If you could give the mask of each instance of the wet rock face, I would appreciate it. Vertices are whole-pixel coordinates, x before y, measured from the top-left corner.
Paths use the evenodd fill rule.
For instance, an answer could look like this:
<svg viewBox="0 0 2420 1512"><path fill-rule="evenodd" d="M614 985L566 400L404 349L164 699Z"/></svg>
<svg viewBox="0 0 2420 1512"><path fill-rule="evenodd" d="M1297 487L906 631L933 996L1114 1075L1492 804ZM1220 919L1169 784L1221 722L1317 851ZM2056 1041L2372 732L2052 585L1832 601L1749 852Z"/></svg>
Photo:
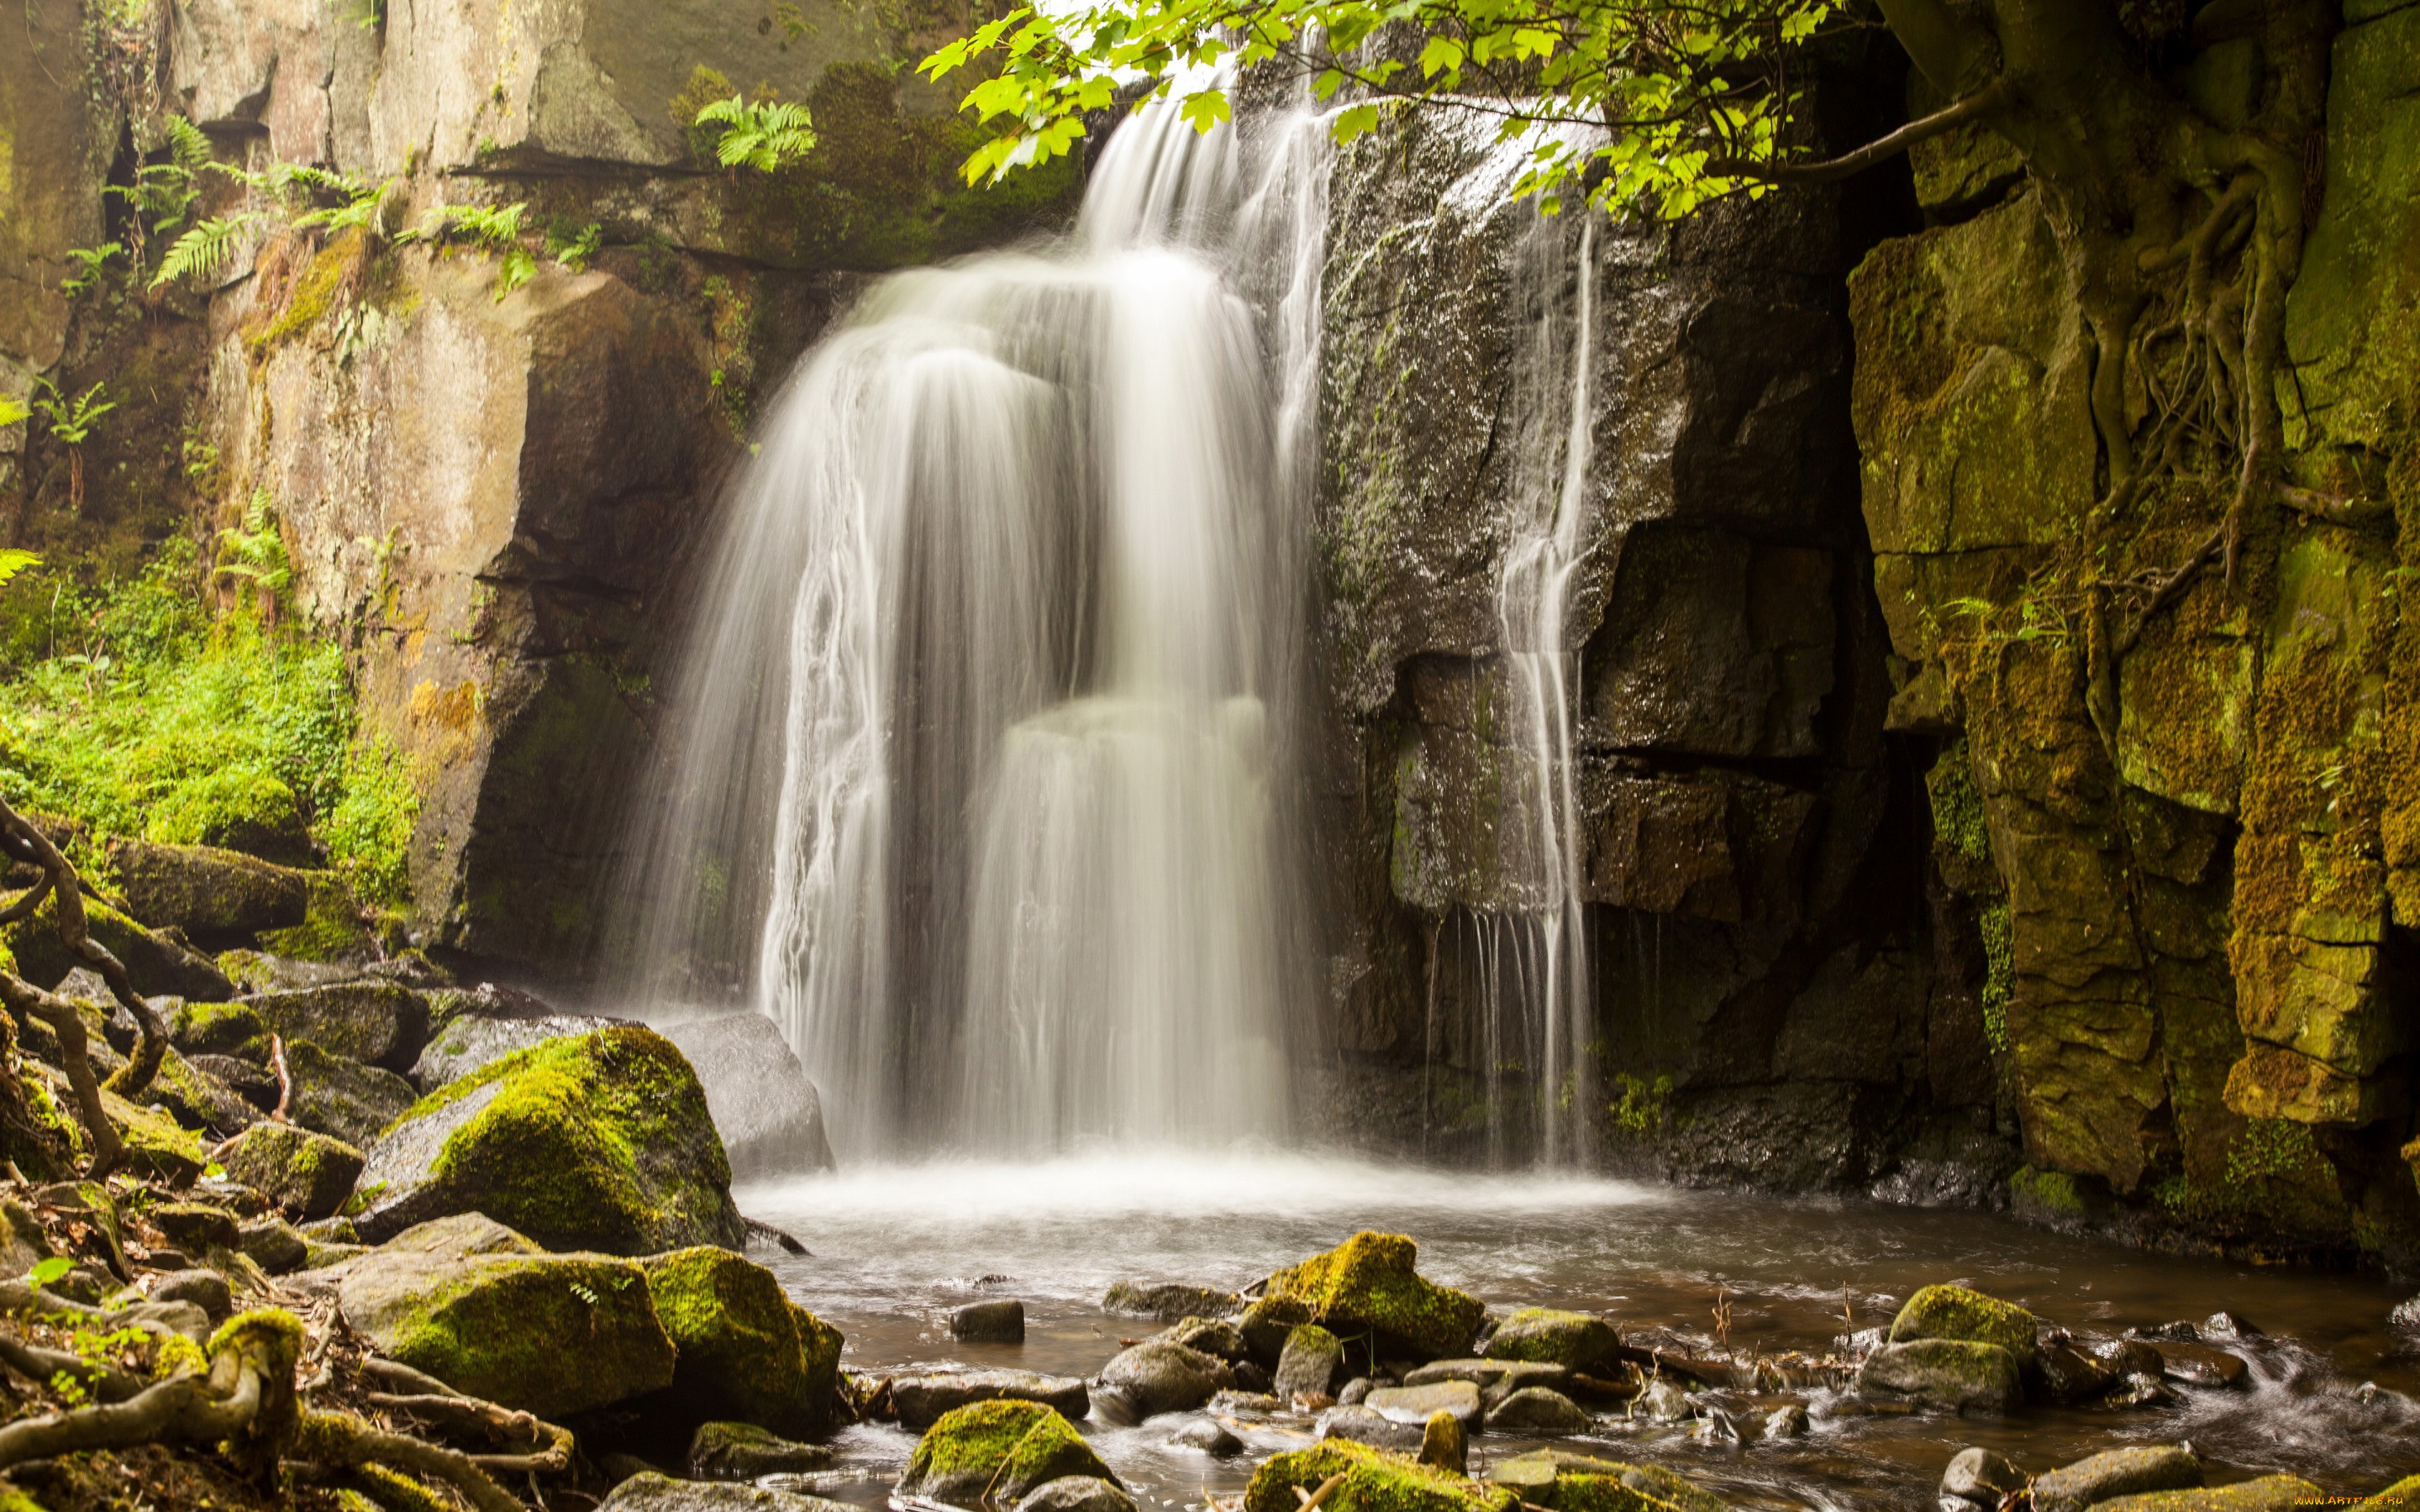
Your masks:
<svg viewBox="0 0 2420 1512"><path fill-rule="evenodd" d="M1860 1184L1883 1173L1927 1106L1991 1101L1978 1037L1955 1021L1972 1003L1936 998L1929 953L1876 954L1885 936L1922 938L1917 872L1876 855L1895 780L1881 725L1889 692L1855 502L1835 206L1819 194L1720 208L1677 230L1600 224L1590 237L1590 349L1582 422L1591 462L1570 488L1579 550L1559 651L1573 656L1578 884L1593 933L1597 1038L1609 1071L1668 1088L1624 1128L1637 1158L1680 1177L1737 1180L1735 1150L1676 1136L1687 1103L1709 1131L1802 1087L1825 1123L1815 1145L1854 1151L1747 1173L1772 1185ZM1450 1148L1504 1107L1474 1108L1491 1056L1482 1027L1506 954L1498 919L1548 905L1559 886L1534 820L1544 804L1513 652L1528 651L1529 623L1507 609L1505 563L1528 520L1568 487L1560 469L1573 417L1581 220L1501 202L1502 165L1458 127L1407 116L1339 152L1330 195L1322 417L1326 469L1315 518L1334 723L1323 779L1332 799L1335 1019L1342 1050L1371 1065L1429 1063L1445 1075L1338 1093L1337 1132ZM1882 978L1883 1026L1842 1039L1831 1018ZM1418 1108L1413 1119L1371 1117L1365 1100Z"/></svg>

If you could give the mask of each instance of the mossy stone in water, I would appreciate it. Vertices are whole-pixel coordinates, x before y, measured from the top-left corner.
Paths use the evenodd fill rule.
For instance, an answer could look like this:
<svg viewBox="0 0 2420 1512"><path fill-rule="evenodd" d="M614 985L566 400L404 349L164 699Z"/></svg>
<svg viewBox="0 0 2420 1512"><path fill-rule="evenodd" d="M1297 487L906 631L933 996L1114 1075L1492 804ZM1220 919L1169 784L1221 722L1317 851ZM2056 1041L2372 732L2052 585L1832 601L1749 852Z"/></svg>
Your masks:
<svg viewBox="0 0 2420 1512"><path fill-rule="evenodd" d="M1423 1464L1410 1457L1354 1442L1330 1439L1302 1450L1275 1455L1258 1469L1245 1493L1245 1512L1295 1512L1300 1504L1295 1492L1311 1493L1333 1474L1343 1477L1322 1506L1340 1512L1513 1512L1519 1499L1511 1487L1473 1481L1462 1475Z"/></svg>
<svg viewBox="0 0 2420 1512"><path fill-rule="evenodd" d="M257 1192L271 1204L307 1222L334 1215L344 1203L364 1167L364 1155L352 1146L295 1125L264 1120L247 1129L220 1152L219 1162L232 1178Z"/></svg>
<svg viewBox="0 0 2420 1512"><path fill-rule="evenodd" d="M380 1351L470 1394L550 1419L659 1391L674 1381L675 1349L656 1313L645 1274L635 1262L599 1255L546 1255L524 1237L473 1212L422 1226L351 1261L337 1288L345 1317Z"/></svg>
<svg viewBox="0 0 2420 1512"><path fill-rule="evenodd" d="M2219 1488L2167 1490L2123 1496L2095 1504L2093 1512L2290 1512L2294 1508L2320 1504L2327 1495L2312 1483L2291 1474L2274 1474Z"/></svg>
<svg viewBox="0 0 2420 1512"><path fill-rule="evenodd" d="M501 1058L424 1098L393 1123L371 1150L360 1186L359 1228L372 1242L447 1212L483 1212L552 1248L643 1256L707 1242L739 1250L746 1231L729 1194L729 1167L696 1076L675 1047L654 1031L636 1026L618 1026L548 1041Z"/></svg>
<svg viewBox="0 0 2420 1512"><path fill-rule="evenodd" d="M1559 1475L1552 1487L1553 1505L1557 1512L1673 1512L1676 1504L1637 1489L1614 1476L1592 1474Z"/></svg>
<svg viewBox="0 0 2420 1512"><path fill-rule="evenodd" d="M1603 1319L1582 1312L1540 1308L1517 1310L1497 1328L1482 1353L1491 1359L1554 1364L1584 1371L1614 1355L1621 1344L1617 1331Z"/></svg>
<svg viewBox="0 0 2420 1512"><path fill-rule="evenodd" d="M954 1410L935 1422L919 1442L897 1489L901 1494L973 1505L977 1498L1011 1504L1043 1484L1066 1476L1088 1476L1121 1485L1071 1424L1053 1409L1036 1402L996 1398Z"/></svg>
<svg viewBox="0 0 2420 1512"><path fill-rule="evenodd" d="M1720 1497L1677 1473L1658 1466L1641 1465L1563 1450L1542 1450L1497 1463L1488 1477L1518 1489L1524 1501L1567 1512L1596 1512L1600 1506L1618 1510L1641 1504L1624 1501L1620 1488L1645 1499L1651 1507L1671 1506L1684 1512L1727 1512L1727 1504Z"/></svg>
<svg viewBox="0 0 2420 1512"><path fill-rule="evenodd" d="M1416 1273L1417 1243L1406 1236L1363 1231L1335 1249L1274 1273L1267 1282L1265 1297L1295 1297L1310 1306L1314 1320L1342 1335L1375 1335L1388 1345L1417 1353L1423 1360L1466 1354L1485 1312L1478 1298L1430 1282Z"/></svg>
<svg viewBox="0 0 2420 1512"><path fill-rule="evenodd" d="M793 1437L823 1428L834 1390L840 1335L789 1301L771 1273L730 1251L714 1246L693 1246L642 1260L657 1314L679 1354L667 1401L685 1417L736 1420Z"/></svg>
<svg viewBox="0 0 2420 1512"><path fill-rule="evenodd" d="M1959 1340L1995 1345L2012 1354L2021 1364L2032 1360L2036 1352L2036 1318L2027 1310L1962 1287L1934 1284L1921 1288L1907 1301L1894 1319L1888 1337L1893 1344L1927 1339Z"/></svg>
<svg viewBox="0 0 2420 1512"><path fill-rule="evenodd" d="M1885 1345L1869 1355L1859 1370L1859 1391L1907 1397L1923 1406L1949 1412L2005 1412L2016 1404L2022 1395L2016 1356L1997 1345L1977 1341L1926 1338Z"/></svg>
<svg viewBox="0 0 2420 1512"><path fill-rule="evenodd" d="M2363 1502L2355 1508L2355 1512L2420 1512L2420 1474L2401 1479Z"/></svg>

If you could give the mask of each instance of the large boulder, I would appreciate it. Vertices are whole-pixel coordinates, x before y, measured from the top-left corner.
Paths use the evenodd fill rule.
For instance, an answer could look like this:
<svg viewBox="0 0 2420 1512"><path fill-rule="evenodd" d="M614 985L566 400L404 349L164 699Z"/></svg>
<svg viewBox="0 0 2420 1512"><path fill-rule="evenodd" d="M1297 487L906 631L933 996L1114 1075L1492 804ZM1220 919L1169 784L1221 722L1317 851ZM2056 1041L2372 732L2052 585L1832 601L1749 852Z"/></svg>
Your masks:
<svg viewBox="0 0 2420 1512"><path fill-rule="evenodd" d="M177 928L190 939L213 946L305 923L309 908L305 874L239 852L209 847L124 841L111 847L108 859L131 915L154 929Z"/></svg>
<svg viewBox="0 0 2420 1512"><path fill-rule="evenodd" d="M1920 1405L1953 1412L2005 1412L2021 1398L2018 1360L2009 1350L1993 1344L1962 1340L1923 1339L1885 1345L1873 1351L1860 1368L1857 1381L1860 1391L1907 1397Z"/></svg>
<svg viewBox="0 0 2420 1512"><path fill-rule="evenodd" d="M1296 1512L1301 1495L1314 1491L1332 1475L1342 1477L1322 1505L1339 1512L1512 1512L1519 1500L1511 1488L1478 1482L1364 1443L1331 1437L1302 1450L1274 1456L1261 1465L1245 1492L1245 1512Z"/></svg>
<svg viewBox="0 0 2420 1512"><path fill-rule="evenodd" d="M1548 1363L1587 1371L1613 1357L1620 1347L1620 1336L1613 1325L1588 1313L1543 1308L1519 1309L1499 1325L1481 1352L1490 1359Z"/></svg>
<svg viewBox="0 0 2420 1512"><path fill-rule="evenodd" d="M431 995L432 1029L411 1073L421 1087L433 1089L469 1074L510 1054L552 1040L590 1032L622 1021L595 1016L559 1012L535 996L483 983L474 989L443 991Z"/></svg>
<svg viewBox="0 0 2420 1512"><path fill-rule="evenodd" d="M233 1057L265 1064L271 1057L270 1028L254 1009L242 1003L186 1003L178 1008L168 1025L171 1045L182 1054Z"/></svg>
<svg viewBox="0 0 2420 1512"><path fill-rule="evenodd" d="M139 1101L167 1112L185 1127L206 1131L221 1138L232 1135L258 1120L262 1113L237 1089L171 1047L165 1049L151 1084L146 1088Z"/></svg>
<svg viewBox="0 0 2420 1512"><path fill-rule="evenodd" d="M1892 1344L1926 1339L1962 1340L1994 1345L2009 1351L2022 1365L2036 1359L2038 1320L2028 1310L1965 1288L1952 1285L1932 1285L1922 1288L1908 1299L1895 1318L1887 1337Z"/></svg>
<svg viewBox="0 0 2420 1512"><path fill-rule="evenodd" d="M646 1027L622 1026L545 1042L506 1057L428 1095L397 1119L371 1149L358 1190L365 1205L356 1219L364 1236L374 1242L445 1213L483 1211L551 1247L639 1256L702 1243L742 1248L746 1228L729 1195L729 1169L694 1074L675 1046Z"/></svg>
<svg viewBox="0 0 2420 1512"><path fill-rule="evenodd" d="M258 994L245 1000L269 1028L289 1041L307 1040L337 1055L399 1073L411 1071L428 1034L428 1005L423 995L391 981L360 980L310 988Z"/></svg>
<svg viewBox="0 0 2420 1512"><path fill-rule="evenodd" d="M218 1150L218 1163L230 1175L302 1223L328 1217L341 1208L361 1176L362 1153L349 1144L287 1122L260 1120Z"/></svg>
<svg viewBox="0 0 2420 1512"><path fill-rule="evenodd" d="M477 1213L464 1213L420 1226L344 1264L336 1293L346 1319L380 1351L464 1392L550 1419L659 1391L675 1380L675 1347L657 1315L644 1272L635 1262L595 1254L550 1255L528 1239Z"/></svg>
<svg viewBox="0 0 2420 1512"><path fill-rule="evenodd" d="M1524 1502L1565 1512L1664 1512L1667 1507L1684 1512L1729 1512L1722 1498L1670 1470L1560 1450L1543 1450L1497 1462L1487 1474L1490 1480L1518 1490Z"/></svg>
<svg viewBox="0 0 2420 1512"><path fill-rule="evenodd" d="M1043 1404L1070 1418L1089 1415L1089 1393L1085 1382L1079 1378L1041 1375L1031 1371L1001 1369L893 1378L892 1396L902 1425L918 1430L966 1406L990 1400L1020 1400Z"/></svg>
<svg viewBox="0 0 2420 1512"><path fill-rule="evenodd" d="M233 986L209 960L163 934L157 933L96 900L85 897L83 905L89 935L113 952L125 966L137 993L147 997L166 995L194 1000L222 1000L234 996ZM31 917L0 927L0 947L14 955L16 974L44 989L54 988L86 963L70 954L57 933L55 901L47 897Z"/></svg>
<svg viewBox="0 0 2420 1512"><path fill-rule="evenodd" d="M834 1158L825 1131L817 1091L779 1028L765 1015L749 1011L663 1024L659 1030L683 1052L698 1074L736 1178L833 1168Z"/></svg>
<svg viewBox="0 0 2420 1512"><path fill-rule="evenodd" d="M1144 1415L1188 1411L1202 1405L1218 1391L1234 1386L1233 1371L1218 1358L1171 1341L1154 1339L1130 1347L1110 1360L1100 1372L1103 1382L1124 1390Z"/></svg>
<svg viewBox="0 0 2420 1512"><path fill-rule="evenodd" d="M768 1474L810 1473L829 1467L833 1454L828 1447L787 1440L752 1423L711 1421L702 1424L692 1437L685 1465L690 1476L700 1480L750 1481Z"/></svg>
<svg viewBox="0 0 2420 1512"><path fill-rule="evenodd" d="M2180 1444L2126 1447L2098 1454L2036 1477L2032 1501L2037 1512L2076 1512L2120 1496L2200 1487L2204 1470L2191 1448Z"/></svg>
<svg viewBox="0 0 2420 1512"><path fill-rule="evenodd" d="M2164 1490L2120 1496L2095 1504L2094 1512L2288 1512L2327 1503L2326 1493L2307 1480L2289 1474L2274 1474L2217 1488Z"/></svg>
<svg viewBox="0 0 2420 1512"><path fill-rule="evenodd" d="M307 1039L287 1041L286 1057L292 1090L291 1118L302 1127L357 1148L368 1148L391 1121L413 1105L418 1094L408 1081L391 1072L329 1052Z"/></svg>
<svg viewBox="0 0 2420 1512"><path fill-rule="evenodd" d="M1416 1273L1417 1243L1406 1236L1363 1231L1333 1249L1269 1276L1264 1298L1291 1298L1307 1304L1314 1320L1341 1335L1375 1335L1383 1351L1415 1353L1420 1360L1465 1355L1485 1313L1478 1298L1432 1283Z"/></svg>
<svg viewBox="0 0 2420 1512"><path fill-rule="evenodd" d="M897 1487L899 1494L970 1505L985 1498L1012 1504L1041 1486L1066 1476L1087 1476L1119 1485L1117 1479L1067 1420L1044 1404L1004 1398L970 1405L948 1413L923 1433Z"/></svg>
<svg viewBox="0 0 2420 1512"><path fill-rule="evenodd" d="M792 1437L819 1432L827 1424L834 1393L841 1335L789 1301L771 1273L725 1249L706 1244L658 1255L641 1261L659 1319L678 1351L674 1380L664 1398L667 1408L685 1419L732 1419Z"/></svg>

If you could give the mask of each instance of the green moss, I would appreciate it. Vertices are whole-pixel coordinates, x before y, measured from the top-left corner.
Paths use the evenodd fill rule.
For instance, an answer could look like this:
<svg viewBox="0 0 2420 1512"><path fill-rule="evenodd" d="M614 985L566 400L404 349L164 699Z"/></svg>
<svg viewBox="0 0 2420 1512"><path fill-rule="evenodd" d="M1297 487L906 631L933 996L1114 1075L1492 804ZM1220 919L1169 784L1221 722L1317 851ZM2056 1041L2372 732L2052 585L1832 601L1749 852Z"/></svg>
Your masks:
<svg viewBox="0 0 2420 1512"><path fill-rule="evenodd" d="M1935 843L1969 861L1989 863L1992 858L1990 837L1982 799L1974 783L1966 742L1962 739L1945 748L1925 779L1931 801Z"/></svg>
<svg viewBox="0 0 2420 1512"><path fill-rule="evenodd" d="M1417 1243L1406 1236L1363 1231L1333 1250L1275 1273L1268 1280L1264 1295L1297 1297L1311 1307L1314 1319L1341 1335L1376 1335L1430 1358L1465 1353L1484 1314L1483 1304L1467 1294L1430 1283L1416 1273Z"/></svg>
<svg viewBox="0 0 2420 1512"><path fill-rule="evenodd" d="M1986 960L1986 977L1981 991L1981 1005L1988 1044L1996 1055L2011 1055L2015 1046L2009 1024L2009 1011L2014 1000L2013 924L2009 904L2003 899L1984 906L1978 918Z"/></svg>
<svg viewBox="0 0 2420 1512"><path fill-rule="evenodd" d="M1484 1350L1488 1358L1557 1364L1586 1370L1613 1354L1621 1343L1614 1327L1591 1314L1565 1310L1531 1308L1517 1310L1504 1320Z"/></svg>
<svg viewBox="0 0 2420 1512"><path fill-rule="evenodd" d="M720 1246L696 1246L649 1257L642 1262L659 1318L678 1351L673 1390L685 1415L748 1422L794 1438L823 1427L837 1365L839 1335L790 1302L771 1273Z"/></svg>
<svg viewBox="0 0 2420 1512"><path fill-rule="evenodd" d="M2359 1504L2356 1512L2412 1512L2420 1506L2420 1474L2403 1478Z"/></svg>
<svg viewBox="0 0 2420 1512"><path fill-rule="evenodd" d="M542 1414L599 1404L599 1390L620 1394L626 1381L670 1382L675 1352L654 1310L644 1274L635 1263L586 1255L545 1257L519 1256L465 1260L459 1280L430 1290L393 1330L390 1355L471 1394ZM561 1347L566 1337L582 1341L578 1350Z"/></svg>
<svg viewBox="0 0 2420 1512"><path fill-rule="evenodd" d="M102 1097L107 1115L117 1126L132 1170L181 1188L200 1175L208 1164L207 1151L196 1136L179 1126L171 1117L158 1110L137 1105L104 1090Z"/></svg>
<svg viewBox="0 0 2420 1512"><path fill-rule="evenodd" d="M1932 1285L1920 1288L1902 1306L1890 1328L1889 1342L1897 1343L1923 1339L1938 1339L1992 1344L2022 1359L2031 1358L2035 1350L2036 1318L2027 1310L1968 1288L1952 1285Z"/></svg>
<svg viewBox="0 0 2420 1512"><path fill-rule="evenodd" d="M178 1010L170 1025L171 1041L185 1054L214 1054L261 1060L269 1055L270 1029L252 1007L238 1003L187 1003Z"/></svg>
<svg viewBox="0 0 2420 1512"><path fill-rule="evenodd" d="M1552 1489L1552 1504L1556 1512L1675 1512L1673 1504L1632 1487L1616 1476L1582 1473L1557 1476Z"/></svg>
<svg viewBox="0 0 2420 1512"><path fill-rule="evenodd" d="M376 936L365 919L363 905L341 873L326 870L306 873L307 900L305 922L294 928L265 933L260 941L270 953L292 959L318 962L353 962L375 954Z"/></svg>
<svg viewBox="0 0 2420 1512"><path fill-rule="evenodd" d="M1477 1482L1405 1457L1350 1441L1327 1440L1302 1450L1276 1455L1262 1464L1245 1491L1245 1512L1295 1512L1300 1500L1334 1474L1342 1477L1323 1505L1340 1512L1512 1512L1520 1498L1510 1488Z"/></svg>
<svg viewBox="0 0 2420 1512"><path fill-rule="evenodd" d="M906 1484L926 1488L928 1495L985 1495L1010 1504L1039 1485L1066 1476L1088 1476L1119 1483L1075 1428L1056 1410L1038 1402L1001 1399L972 1404L946 1413L927 1429L911 1455Z"/></svg>
<svg viewBox="0 0 2420 1512"><path fill-rule="evenodd" d="M1635 1140L1647 1138L1662 1132L1669 1114L1669 1104L1677 1085L1669 1074L1657 1075L1652 1082L1625 1072L1613 1078L1619 1094L1607 1107L1607 1128L1611 1133Z"/></svg>

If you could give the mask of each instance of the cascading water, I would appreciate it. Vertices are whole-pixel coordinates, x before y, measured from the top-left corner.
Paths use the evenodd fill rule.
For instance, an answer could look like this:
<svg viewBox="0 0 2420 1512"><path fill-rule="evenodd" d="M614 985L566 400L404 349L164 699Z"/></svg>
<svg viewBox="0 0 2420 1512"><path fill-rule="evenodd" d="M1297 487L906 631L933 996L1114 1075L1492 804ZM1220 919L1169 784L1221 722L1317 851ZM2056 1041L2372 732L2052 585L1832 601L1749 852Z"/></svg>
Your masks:
<svg viewBox="0 0 2420 1512"><path fill-rule="evenodd" d="M1090 1142L1206 1144L1285 1132L1290 1005L1305 997L1294 804L1308 480L1326 171L1324 126L1306 115L1200 136L1160 104L1120 130L1096 167L1074 239L1048 252L994 255L887 280L808 359L770 412L708 581L674 707L676 759L634 871L645 893L628 944L653 995L741 992L783 1024L824 1099L844 1158L949 1147L1029 1154Z"/></svg>

